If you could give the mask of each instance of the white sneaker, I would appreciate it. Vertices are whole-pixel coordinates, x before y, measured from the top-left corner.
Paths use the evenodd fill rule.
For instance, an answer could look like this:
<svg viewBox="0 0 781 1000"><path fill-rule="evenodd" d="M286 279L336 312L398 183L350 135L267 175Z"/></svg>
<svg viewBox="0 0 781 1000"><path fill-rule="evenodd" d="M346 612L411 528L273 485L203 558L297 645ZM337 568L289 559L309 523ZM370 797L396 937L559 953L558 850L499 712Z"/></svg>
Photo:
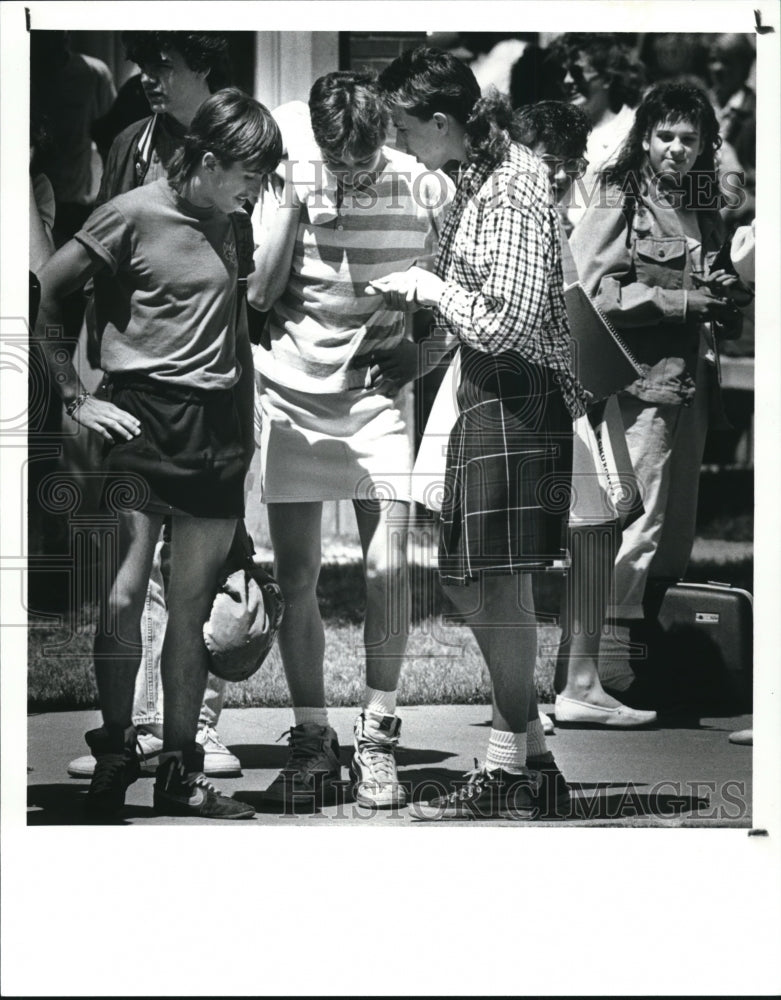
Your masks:
<svg viewBox="0 0 781 1000"><path fill-rule="evenodd" d="M204 750L204 761L203 772L206 776L215 777L221 777L242 776L240 760L222 743L216 730L210 726L199 727L196 737L196 741Z"/></svg>
<svg viewBox="0 0 781 1000"><path fill-rule="evenodd" d="M137 750L142 774L152 775L156 773L159 755L162 750L163 744L162 740L153 734L141 730L137 731ZM67 767L67 773L74 778L81 778L92 779L96 765L96 758L90 754L72 760Z"/></svg>
<svg viewBox="0 0 781 1000"><path fill-rule="evenodd" d="M356 720L354 728L354 753L350 767L354 798L359 805L378 808L391 808L405 805L407 800L406 790L399 780L394 753L400 738L401 720L395 716L382 716L364 712Z"/></svg>

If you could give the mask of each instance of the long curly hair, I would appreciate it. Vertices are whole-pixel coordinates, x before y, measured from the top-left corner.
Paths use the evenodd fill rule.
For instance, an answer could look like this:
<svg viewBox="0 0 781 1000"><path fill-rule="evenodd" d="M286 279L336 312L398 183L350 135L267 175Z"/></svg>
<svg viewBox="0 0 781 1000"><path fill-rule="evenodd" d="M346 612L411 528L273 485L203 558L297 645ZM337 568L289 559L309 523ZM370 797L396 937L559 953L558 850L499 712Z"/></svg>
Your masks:
<svg viewBox="0 0 781 1000"><path fill-rule="evenodd" d="M689 173L681 179L687 195L687 202L695 207L696 196L710 206L714 199L720 203L716 154L721 145L718 123L712 106L703 90L688 83L669 82L656 85L647 94L637 109L634 122L620 150L615 162L604 169L600 175L604 183L615 185L638 196L643 188L643 177L648 165L648 156L643 144L650 136L655 126L667 122L673 124L684 121L698 128L704 147Z"/></svg>

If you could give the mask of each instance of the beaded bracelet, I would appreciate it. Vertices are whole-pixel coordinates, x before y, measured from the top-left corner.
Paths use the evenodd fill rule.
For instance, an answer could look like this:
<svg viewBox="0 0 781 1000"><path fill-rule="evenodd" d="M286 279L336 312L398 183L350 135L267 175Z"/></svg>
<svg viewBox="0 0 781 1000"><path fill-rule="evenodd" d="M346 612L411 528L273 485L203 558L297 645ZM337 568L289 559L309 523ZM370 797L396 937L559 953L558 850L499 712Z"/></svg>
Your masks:
<svg viewBox="0 0 781 1000"><path fill-rule="evenodd" d="M85 390L80 393L77 398L65 407L66 412L69 417L73 418L75 413L91 394Z"/></svg>

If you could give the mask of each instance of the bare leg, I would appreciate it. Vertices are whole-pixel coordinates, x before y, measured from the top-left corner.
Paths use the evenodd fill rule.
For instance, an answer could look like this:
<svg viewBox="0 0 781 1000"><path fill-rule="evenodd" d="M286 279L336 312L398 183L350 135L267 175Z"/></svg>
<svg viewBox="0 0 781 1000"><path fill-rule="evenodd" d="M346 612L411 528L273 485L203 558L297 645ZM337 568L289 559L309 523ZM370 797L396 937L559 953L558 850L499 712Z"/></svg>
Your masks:
<svg viewBox="0 0 781 1000"><path fill-rule="evenodd" d="M170 583L167 591L168 621L162 652L162 676L165 706L163 736L165 751L189 748L194 740L206 682L209 660L202 633L203 625L210 613L220 572L229 551L236 527L235 519L212 519L174 516L172 530Z"/></svg>
<svg viewBox="0 0 781 1000"><path fill-rule="evenodd" d="M98 626L94 646L96 678L101 709L105 725L126 728L131 724L136 676L141 660L141 640L140 623L154 551L162 523L162 516L131 511L118 513L118 542L116 551L106 542L101 553L101 574L108 593L101 602Z"/></svg>
<svg viewBox="0 0 781 1000"><path fill-rule="evenodd" d="M484 575L479 584L467 587L444 586L445 591L459 611L465 615L486 661L492 682L494 711L493 729L525 734L534 695L534 675L537 647L537 639L530 574L524 573L516 576Z"/></svg>
<svg viewBox="0 0 781 1000"><path fill-rule="evenodd" d="M554 685L557 693L569 698L608 708L618 707L620 703L604 691L598 673L600 637L611 590L617 533L617 527L614 523L592 526L571 526L569 530L569 546L571 554L571 568L565 585L561 611L562 636L557 659Z"/></svg>
<svg viewBox="0 0 781 1000"><path fill-rule="evenodd" d="M367 608L364 629L364 639L366 655L366 683L372 688L384 691L396 691L409 633L410 604L407 562L407 536L409 504L401 502L354 501L354 505L363 552L367 594Z"/></svg>
<svg viewBox="0 0 781 1000"><path fill-rule="evenodd" d="M280 651L293 705L301 707L325 707L323 668L324 648L324 630L316 595L321 559L321 536L322 502L306 503L272 503L268 505L269 528L275 556L275 575L284 595L286 608L278 639Z"/></svg>

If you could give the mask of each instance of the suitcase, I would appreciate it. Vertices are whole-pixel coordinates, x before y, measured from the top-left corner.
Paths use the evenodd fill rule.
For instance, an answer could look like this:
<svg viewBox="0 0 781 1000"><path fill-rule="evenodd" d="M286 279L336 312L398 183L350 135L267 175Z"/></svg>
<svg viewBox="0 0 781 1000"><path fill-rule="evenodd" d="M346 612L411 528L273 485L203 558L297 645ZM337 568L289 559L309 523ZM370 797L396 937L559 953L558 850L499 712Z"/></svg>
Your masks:
<svg viewBox="0 0 781 1000"><path fill-rule="evenodd" d="M677 676L693 703L702 708L734 710L738 712L750 711L752 706L753 676L753 604L751 594L728 584L713 582L703 583L679 582L667 586L663 591L656 618L658 633L657 662L664 662L666 670Z"/></svg>

